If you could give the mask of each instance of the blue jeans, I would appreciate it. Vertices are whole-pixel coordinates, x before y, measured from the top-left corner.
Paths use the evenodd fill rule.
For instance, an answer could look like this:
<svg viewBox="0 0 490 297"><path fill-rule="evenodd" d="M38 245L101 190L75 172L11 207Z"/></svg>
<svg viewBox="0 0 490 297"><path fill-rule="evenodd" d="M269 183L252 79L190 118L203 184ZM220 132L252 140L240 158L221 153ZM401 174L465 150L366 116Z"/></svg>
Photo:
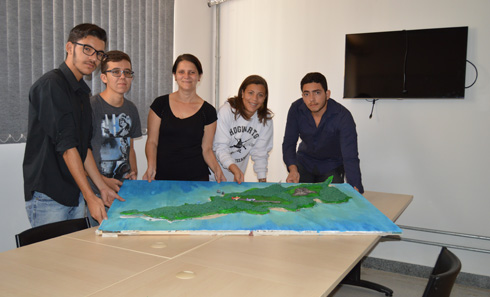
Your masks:
<svg viewBox="0 0 490 297"><path fill-rule="evenodd" d="M26 201L26 209L28 217L32 227L34 227L50 223L66 220L81 218L85 217L85 202L81 193L79 197L79 205L74 207L70 206L65 206L55 201L45 194L38 192L34 192L32 199L30 201Z"/></svg>

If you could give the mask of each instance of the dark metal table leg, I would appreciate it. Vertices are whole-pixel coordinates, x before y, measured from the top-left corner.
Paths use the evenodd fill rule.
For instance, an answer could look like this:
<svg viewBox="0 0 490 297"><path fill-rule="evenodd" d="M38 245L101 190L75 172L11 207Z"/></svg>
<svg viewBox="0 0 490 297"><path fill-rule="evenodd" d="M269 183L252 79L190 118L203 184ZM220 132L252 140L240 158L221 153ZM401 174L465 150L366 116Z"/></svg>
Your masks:
<svg viewBox="0 0 490 297"><path fill-rule="evenodd" d="M361 260L349 273L341 282L340 284L357 286L366 288L374 290L383 293L387 296L393 296L393 291L390 289L382 285L367 281L361 280L360 276L361 272Z"/></svg>

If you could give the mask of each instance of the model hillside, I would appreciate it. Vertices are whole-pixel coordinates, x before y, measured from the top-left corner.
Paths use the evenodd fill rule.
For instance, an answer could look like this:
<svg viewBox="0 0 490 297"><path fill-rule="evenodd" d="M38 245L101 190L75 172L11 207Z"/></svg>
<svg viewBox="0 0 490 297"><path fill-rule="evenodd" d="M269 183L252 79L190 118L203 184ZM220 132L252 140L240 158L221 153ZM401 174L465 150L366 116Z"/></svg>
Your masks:
<svg viewBox="0 0 490 297"><path fill-rule="evenodd" d="M322 183L310 184L301 184L288 187L284 187L280 184L273 184L265 188L255 188L242 192L226 193L222 193L216 196L210 196L210 202L194 204L185 204L177 206L167 206L146 211L134 210L128 210L120 213L124 216L138 216L157 219L164 219L170 221L191 219L223 214L228 214L242 212L261 215L269 213L271 209L279 209L287 211L296 211L314 206L318 203L341 203L346 202L351 198L336 188L330 186L332 176Z"/></svg>

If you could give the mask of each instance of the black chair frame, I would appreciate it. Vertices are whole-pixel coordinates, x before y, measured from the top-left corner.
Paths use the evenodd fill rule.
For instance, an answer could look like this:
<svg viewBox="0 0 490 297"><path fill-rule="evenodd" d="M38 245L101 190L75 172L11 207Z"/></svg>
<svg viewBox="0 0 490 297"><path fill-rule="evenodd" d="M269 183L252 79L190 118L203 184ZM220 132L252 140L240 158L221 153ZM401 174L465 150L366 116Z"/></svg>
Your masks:
<svg viewBox="0 0 490 297"><path fill-rule="evenodd" d="M85 229L90 228L90 223L88 217L83 218L56 222L44 225L31 228L20 233L15 235L16 243L17 247L21 247L38 242L56 237L77 231Z"/></svg>
<svg viewBox="0 0 490 297"><path fill-rule="evenodd" d="M451 252L445 247L442 247L436 263L430 276L429 275L429 280L423 295L423 297L449 297L451 293L454 284L459 273L461 269L462 265L458 257Z"/></svg>

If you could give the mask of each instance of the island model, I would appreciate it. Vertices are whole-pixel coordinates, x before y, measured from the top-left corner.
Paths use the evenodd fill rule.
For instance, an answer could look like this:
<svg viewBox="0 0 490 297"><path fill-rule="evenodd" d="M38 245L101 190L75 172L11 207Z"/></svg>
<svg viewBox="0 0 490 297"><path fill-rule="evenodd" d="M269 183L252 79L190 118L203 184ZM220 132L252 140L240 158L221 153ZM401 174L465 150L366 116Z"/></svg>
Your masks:
<svg viewBox="0 0 490 297"><path fill-rule="evenodd" d="M108 220L103 221L97 232L100 235L186 234L193 235L276 235L317 235L340 234L400 234L401 230L352 187L348 184L331 184L331 178L324 182L313 184L271 183L248 183L222 182L158 181L130 180L124 182L119 193L126 201L115 200L108 212Z"/></svg>
<svg viewBox="0 0 490 297"><path fill-rule="evenodd" d="M137 217L157 219L164 219L170 221L182 220L206 217L211 218L221 215L242 212L259 215L268 214L270 210L283 211L297 211L301 209L315 206L318 203L339 203L346 202L351 198L334 187L329 187L333 177L331 177L322 183L312 184L303 184L285 187L280 184L273 184L265 188L254 188L241 192L225 193L220 190L216 191L218 195L210 197L210 202L197 204L185 204L177 206L167 206L145 211L133 209L121 212L121 216L132 217Z"/></svg>

